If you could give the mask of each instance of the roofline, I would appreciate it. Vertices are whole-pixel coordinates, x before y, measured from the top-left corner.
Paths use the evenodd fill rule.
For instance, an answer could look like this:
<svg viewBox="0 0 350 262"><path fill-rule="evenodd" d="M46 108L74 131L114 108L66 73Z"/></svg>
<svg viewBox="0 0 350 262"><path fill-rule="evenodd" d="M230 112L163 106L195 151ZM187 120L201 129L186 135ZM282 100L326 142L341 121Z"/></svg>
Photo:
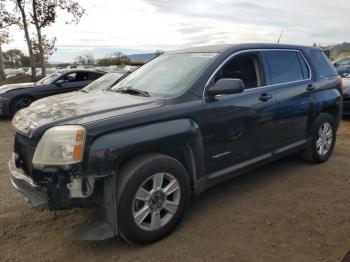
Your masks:
<svg viewBox="0 0 350 262"><path fill-rule="evenodd" d="M191 47L183 49L175 50L167 52L166 54L192 53L198 52L203 53L222 53L229 50L233 51L247 49L297 49L302 50L300 49L305 49L312 50L310 49L318 50L322 50L322 49L318 47L299 45L280 44L272 43L243 43L241 44L235 44L215 45L211 45Z"/></svg>

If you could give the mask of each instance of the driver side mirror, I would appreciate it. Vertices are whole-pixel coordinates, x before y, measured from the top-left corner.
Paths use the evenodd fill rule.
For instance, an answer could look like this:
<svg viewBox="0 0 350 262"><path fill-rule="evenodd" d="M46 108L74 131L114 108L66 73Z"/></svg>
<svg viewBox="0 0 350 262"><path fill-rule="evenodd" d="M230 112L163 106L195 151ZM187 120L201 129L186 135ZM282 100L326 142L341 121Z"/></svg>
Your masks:
<svg viewBox="0 0 350 262"><path fill-rule="evenodd" d="M244 88L244 82L240 79L234 79L222 78L217 81L214 86L211 87L207 92L208 96L224 95L235 94L243 92Z"/></svg>
<svg viewBox="0 0 350 262"><path fill-rule="evenodd" d="M339 63L335 62L333 65L336 67L339 66Z"/></svg>
<svg viewBox="0 0 350 262"><path fill-rule="evenodd" d="M66 81L62 79L60 80L59 80L56 82L56 86L61 87L63 83L64 84Z"/></svg>

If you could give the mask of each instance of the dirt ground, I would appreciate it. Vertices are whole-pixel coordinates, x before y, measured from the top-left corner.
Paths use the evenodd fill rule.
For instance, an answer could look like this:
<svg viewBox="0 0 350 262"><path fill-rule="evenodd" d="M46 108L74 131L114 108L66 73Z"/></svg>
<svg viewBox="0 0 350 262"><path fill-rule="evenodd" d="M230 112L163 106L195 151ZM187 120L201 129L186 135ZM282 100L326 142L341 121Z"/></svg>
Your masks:
<svg viewBox="0 0 350 262"><path fill-rule="evenodd" d="M28 75L17 75L19 76L15 76L7 78L5 81L0 81L0 86L7 84L14 84L19 83L34 82L38 81L42 78L41 76L37 76L34 80L30 78L32 77Z"/></svg>
<svg viewBox="0 0 350 262"><path fill-rule="evenodd" d="M75 240L77 235L93 222L96 216L95 211L78 210L59 212L55 221L53 214L47 211L33 211L28 208L19 193L14 190L8 178L7 163L12 147L13 133L9 120L0 120L0 261L7 261L340 261L350 247L350 175L350 117L343 120L338 134L335 152L329 161L321 165L314 165L306 163L293 156L255 171L213 188L193 200L190 208L182 223L169 237L155 244L146 246L129 246L117 238L100 242L86 242Z"/></svg>

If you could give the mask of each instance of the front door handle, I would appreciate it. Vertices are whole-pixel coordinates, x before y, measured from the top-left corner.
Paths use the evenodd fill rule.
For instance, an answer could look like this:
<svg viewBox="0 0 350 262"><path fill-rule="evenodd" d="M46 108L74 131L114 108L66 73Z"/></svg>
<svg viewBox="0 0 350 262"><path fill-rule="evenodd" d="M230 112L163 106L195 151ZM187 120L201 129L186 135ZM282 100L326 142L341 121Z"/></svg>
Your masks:
<svg viewBox="0 0 350 262"><path fill-rule="evenodd" d="M306 89L308 91L312 91L316 89L317 87L311 84L309 84Z"/></svg>
<svg viewBox="0 0 350 262"><path fill-rule="evenodd" d="M260 95L259 100L263 102L267 102L269 100L273 98L273 96L272 95L267 93L264 93Z"/></svg>

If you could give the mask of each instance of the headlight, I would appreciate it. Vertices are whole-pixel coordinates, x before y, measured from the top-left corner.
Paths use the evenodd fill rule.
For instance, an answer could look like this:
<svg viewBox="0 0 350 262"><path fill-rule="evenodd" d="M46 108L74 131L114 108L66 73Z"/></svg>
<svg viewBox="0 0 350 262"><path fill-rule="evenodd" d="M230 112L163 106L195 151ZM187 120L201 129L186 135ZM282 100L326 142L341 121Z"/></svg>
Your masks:
<svg viewBox="0 0 350 262"><path fill-rule="evenodd" d="M35 129L38 125L38 124L27 117L26 115L19 111L19 112L16 113L12 120L12 125L15 127L16 131L25 136L31 137L32 134Z"/></svg>
<svg viewBox="0 0 350 262"><path fill-rule="evenodd" d="M33 161L33 167L52 166L64 166L80 162L82 161L83 157L84 148L86 132L83 126L68 125L70 126L59 126L48 129L44 134L41 139L38 145L34 154Z"/></svg>

